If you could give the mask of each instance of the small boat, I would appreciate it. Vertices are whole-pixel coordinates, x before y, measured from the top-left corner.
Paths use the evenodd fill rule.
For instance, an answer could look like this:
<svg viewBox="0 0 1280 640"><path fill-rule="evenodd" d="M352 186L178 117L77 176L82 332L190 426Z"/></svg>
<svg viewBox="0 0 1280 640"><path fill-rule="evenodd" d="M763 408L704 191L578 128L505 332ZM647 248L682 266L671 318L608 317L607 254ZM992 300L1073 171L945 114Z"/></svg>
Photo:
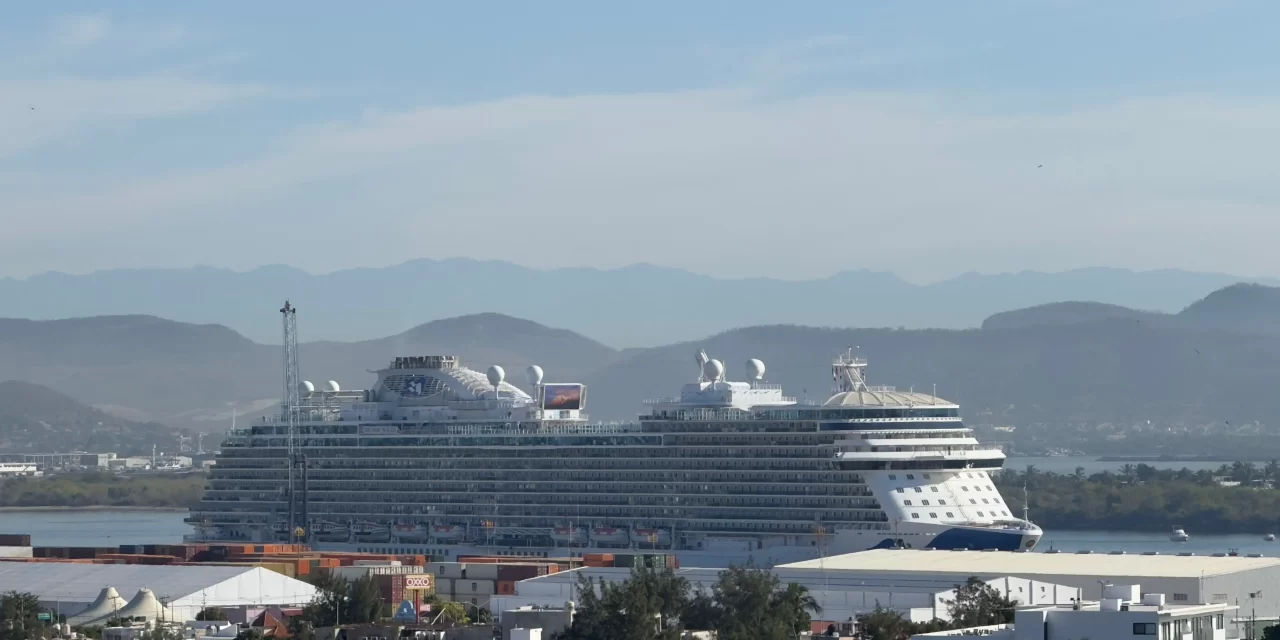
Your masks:
<svg viewBox="0 0 1280 640"><path fill-rule="evenodd" d="M391 532L390 527L384 524L368 521L362 521L354 524L351 529L358 541L381 542L385 542L389 541Z"/></svg>
<svg viewBox="0 0 1280 640"><path fill-rule="evenodd" d="M1174 526L1169 540L1176 542L1185 542L1189 540L1189 536L1181 526Z"/></svg>
<svg viewBox="0 0 1280 640"><path fill-rule="evenodd" d="M667 529L647 528L634 528L630 537L632 542L638 545L657 546L666 546L670 544L670 533Z"/></svg>
<svg viewBox="0 0 1280 640"><path fill-rule="evenodd" d="M446 525L433 525L430 529L430 536L433 541L457 541L463 539L466 533L466 528L460 525L444 524Z"/></svg>
<svg viewBox="0 0 1280 640"><path fill-rule="evenodd" d="M392 532L396 539L400 541L420 541L425 540L428 536L428 529L424 525L415 523L409 523L405 524L395 524L392 528Z"/></svg>
<svg viewBox="0 0 1280 640"><path fill-rule="evenodd" d="M1264 536L1264 541L1272 542L1276 540L1276 534L1273 533L1269 533Z"/></svg>
<svg viewBox="0 0 1280 640"><path fill-rule="evenodd" d="M561 526L553 528L551 539L557 543L580 544L585 543L587 539L586 527L576 527Z"/></svg>
<svg viewBox="0 0 1280 640"><path fill-rule="evenodd" d="M313 525L313 534L316 539L321 541L336 542L344 542L348 540L350 536L350 530L348 526L344 524L327 521L321 521Z"/></svg>
<svg viewBox="0 0 1280 640"><path fill-rule="evenodd" d="M607 526L599 526L592 528L590 534L591 542L609 544L625 544L629 542L630 538L627 530L622 528Z"/></svg>

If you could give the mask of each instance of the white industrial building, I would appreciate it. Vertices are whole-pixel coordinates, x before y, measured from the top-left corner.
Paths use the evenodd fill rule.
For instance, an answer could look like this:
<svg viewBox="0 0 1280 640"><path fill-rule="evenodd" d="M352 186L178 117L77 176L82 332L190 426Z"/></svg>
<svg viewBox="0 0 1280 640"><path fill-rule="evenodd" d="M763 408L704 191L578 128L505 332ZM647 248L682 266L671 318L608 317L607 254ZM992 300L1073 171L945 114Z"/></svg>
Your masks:
<svg viewBox="0 0 1280 640"><path fill-rule="evenodd" d="M778 567L772 570L783 583L797 583L806 587L822 609L821 620L848 621L879 606L898 611L913 622L925 622L935 618L948 619L947 600L954 599L956 587L968 578L892 577L850 576L834 570ZM561 607L567 602L579 600L578 576L609 582L623 582L631 576L629 568L580 568L516 582L514 595L492 597L490 608L499 618L503 612L529 606L542 607ZM983 580L1012 599L1025 604L1069 604L1081 597L1080 590L1038 580L1007 576L989 576ZM696 589L700 587L708 591L718 580L722 569L684 568L675 571Z"/></svg>
<svg viewBox="0 0 1280 640"><path fill-rule="evenodd" d="M1100 600L1105 585L1138 584L1150 592L1166 594L1173 605L1206 604L1238 605L1243 616L1255 615L1259 618L1273 618L1280 614L1280 558L1219 555L1207 556L1183 555L1075 553L1020 553L1000 552L884 549L867 551L784 565L777 569L780 573L802 569L812 571L821 570L849 581L882 580L895 584L910 584L914 581L957 583L972 575L987 581L1009 576L1079 589L1086 600Z"/></svg>
<svg viewBox="0 0 1280 640"><path fill-rule="evenodd" d="M1166 594L1150 593L1143 594L1141 585L1111 585L1104 587L1104 600L1070 606L1039 606L1021 607L1015 612L1013 624L976 627L915 635L911 640L929 640L960 636L982 636L990 640L1077 640L1083 638L1150 638L1154 640L1224 640L1240 636L1241 630L1230 623L1238 607L1225 604L1204 604L1172 605L1167 602Z"/></svg>
<svg viewBox="0 0 1280 640"><path fill-rule="evenodd" d="M210 566L171 566L58 563L0 562L0 592L16 591L32 593L50 610L72 619L105 597L112 608L127 600L146 616L163 615L173 622L192 621L202 608L211 607L230 609L244 607L279 606L303 606L315 599L316 589L309 584L260 567ZM114 589L114 597L103 592L108 586ZM151 603L152 598L162 604L159 609Z"/></svg>

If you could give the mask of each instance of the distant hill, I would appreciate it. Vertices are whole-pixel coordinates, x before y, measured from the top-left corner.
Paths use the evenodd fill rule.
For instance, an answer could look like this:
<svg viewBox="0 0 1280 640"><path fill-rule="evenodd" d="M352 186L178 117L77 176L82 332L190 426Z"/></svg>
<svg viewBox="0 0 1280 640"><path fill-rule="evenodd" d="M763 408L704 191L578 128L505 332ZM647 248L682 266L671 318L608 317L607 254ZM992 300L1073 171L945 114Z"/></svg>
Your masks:
<svg viewBox="0 0 1280 640"><path fill-rule="evenodd" d="M1179 319L1197 327L1269 334L1280 334L1280 288L1241 283L1215 291L1204 298L1192 304L1178 314Z"/></svg>
<svg viewBox="0 0 1280 640"><path fill-rule="evenodd" d="M1139 311L1118 305L1090 302L1058 302L994 314L983 321L981 328L985 330L1026 328L1024 327L1063 325L1097 322L1107 320L1155 321L1164 319L1167 314Z"/></svg>
<svg viewBox="0 0 1280 640"><path fill-rule="evenodd" d="M134 422L118 418L84 405L58 392L43 386L17 381L0 382L0 453L54 453L76 451L99 452L118 452L124 454L150 454L153 443L161 453L178 451L180 431L160 424Z"/></svg>
<svg viewBox="0 0 1280 640"><path fill-rule="evenodd" d="M609 270L583 268L538 270L498 261L422 259L384 268L352 269L317 276L282 264L240 272L213 268L108 270L84 275L50 273L23 279L0 279L0 298L5 316L43 319L144 313L186 323L224 325L264 345L281 341L277 310L287 296L299 307L299 329L302 340L360 341L398 334L428 321L493 311L586 335L614 347L658 346L713 335L734 327L780 324L845 327L974 328L993 313L1068 300L1103 303L1174 313L1214 290L1246 279L1276 286L1280 281L1170 270L1140 272L1095 267L1058 273L968 274L929 285L913 285L890 273L851 269L825 278L797 281L762 278L721 279L648 264Z"/></svg>
<svg viewBox="0 0 1280 640"><path fill-rule="evenodd" d="M281 347L257 344L224 327L181 323L148 316L116 316L52 321L0 320L0 379L13 378L50 386L114 415L219 433L229 425L234 407L244 418L275 410L282 392ZM621 357L617 351L574 333L499 314L479 314L426 323L395 336L356 343L316 342L301 345L300 366L303 377L319 382L336 379L344 387L361 388L373 380L369 370L380 368L397 355L451 354L460 356L465 364L482 370L492 363L509 368L512 383L523 385L522 367L535 363L545 368L549 380L580 380Z"/></svg>
<svg viewBox="0 0 1280 640"><path fill-rule="evenodd" d="M476 370L496 363L509 369L508 380L523 387L522 368L533 362L544 368L550 381L583 381L589 385L588 408L597 419L633 420L646 398L672 395L696 375L692 355L700 346L727 363L731 379L742 379L745 359L762 358L768 367L767 380L784 384L789 393L821 402L830 392L829 358L844 347L855 346L870 360L872 383L937 390L940 396L962 403L966 419L982 424L1144 423L1276 422L1280 409L1280 335L1237 328L1268 314L1260 304L1277 290L1233 287L1206 297L1178 315L1164 315L1078 302L999 313L978 329L952 330L845 329L776 324L740 328L661 347L616 350L577 333L495 313L482 313L429 322L386 338L351 343L311 342L301 345L302 376L316 382L336 380L345 388L363 388L372 381L371 373L397 355L455 354ZM50 322L0 321L0 378L15 378L49 386L116 415L217 432L229 425L233 406L244 420L276 409L282 383L280 347L254 343L223 327L183 324L141 315ZM1239 304L1239 295L1255 303Z"/></svg>

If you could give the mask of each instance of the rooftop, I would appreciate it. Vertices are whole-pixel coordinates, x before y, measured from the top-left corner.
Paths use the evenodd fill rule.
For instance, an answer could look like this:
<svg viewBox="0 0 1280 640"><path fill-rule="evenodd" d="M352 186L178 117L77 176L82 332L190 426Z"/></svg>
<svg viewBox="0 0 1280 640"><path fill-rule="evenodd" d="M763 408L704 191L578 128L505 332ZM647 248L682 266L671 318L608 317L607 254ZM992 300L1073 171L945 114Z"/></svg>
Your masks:
<svg viewBox="0 0 1280 640"><path fill-rule="evenodd" d="M955 406L953 403L929 394L872 387L866 390L840 392L832 396L825 402L823 406L863 407L902 407L925 406Z"/></svg>
<svg viewBox="0 0 1280 640"><path fill-rule="evenodd" d="M1102 575L1139 578L1150 577L1196 577L1227 574L1244 570L1280 567L1280 557L1234 557L1150 555L1091 553L1026 553L1002 552L880 549L847 554L780 566L785 569L823 569L827 571L856 571L889 574L915 572L986 576L1071 575L1085 576Z"/></svg>
<svg viewBox="0 0 1280 640"><path fill-rule="evenodd" d="M146 587L152 590L158 598L167 601L183 597L249 572L255 571L255 567L217 566L108 565L67 563L0 562L0 592L18 591L31 593L44 601L80 602L87 603L95 600L104 587L111 586L126 600L132 599L139 589Z"/></svg>

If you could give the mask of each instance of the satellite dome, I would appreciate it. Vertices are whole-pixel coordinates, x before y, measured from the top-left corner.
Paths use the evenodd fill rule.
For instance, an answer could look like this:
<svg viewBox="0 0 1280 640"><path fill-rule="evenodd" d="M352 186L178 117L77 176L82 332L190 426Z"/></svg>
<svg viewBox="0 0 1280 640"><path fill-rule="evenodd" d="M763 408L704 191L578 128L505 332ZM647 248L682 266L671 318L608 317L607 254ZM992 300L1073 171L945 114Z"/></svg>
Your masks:
<svg viewBox="0 0 1280 640"><path fill-rule="evenodd" d="M304 381L300 383L299 388L300 395L304 396L308 396L315 392L315 387L313 383L309 381Z"/></svg>
<svg viewBox="0 0 1280 640"><path fill-rule="evenodd" d="M338 392L341 390L340 386L338 382L333 380L329 380L327 384L327 391L334 393Z"/></svg>
<svg viewBox="0 0 1280 640"><path fill-rule="evenodd" d="M705 377L711 381L717 381L721 379L725 370L722 362L716 359L712 359L703 364L703 372Z"/></svg>
<svg viewBox="0 0 1280 640"><path fill-rule="evenodd" d="M544 374L543 369L537 365L530 365L526 370L526 376L530 385L535 386L541 384Z"/></svg>
<svg viewBox="0 0 1280 640"><path fill-rule="evenodd" d="M488 380L492 386L497 387L502 383L505 377L505 371L501 366L493 365L488 368L487 375Z"/></svg>
<svg viewBox="0 0 1280 640"><path fill-rule="evenodd" d="M747 378L750 380L759 380L763 379L766 369L764 364L761 360L753 358L748 360L746 363Z"/></svg>

